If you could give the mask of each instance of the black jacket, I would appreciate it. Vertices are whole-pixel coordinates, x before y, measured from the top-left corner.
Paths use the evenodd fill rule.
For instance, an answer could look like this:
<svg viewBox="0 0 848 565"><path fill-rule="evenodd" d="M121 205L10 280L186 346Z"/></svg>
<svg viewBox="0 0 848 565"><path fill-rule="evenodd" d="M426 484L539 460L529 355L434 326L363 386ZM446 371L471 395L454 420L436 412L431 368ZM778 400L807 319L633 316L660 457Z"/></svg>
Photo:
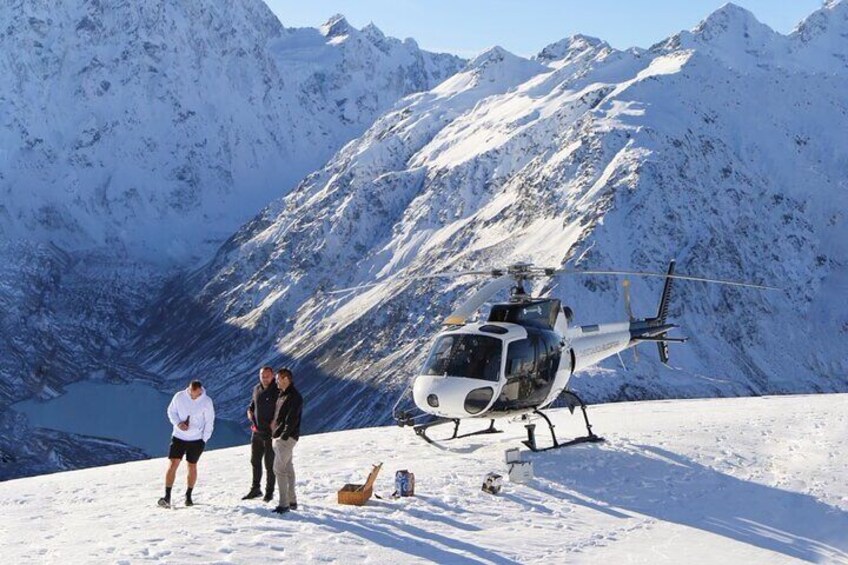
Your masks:
<svg viewBox="0 0 848 565"><path fill-rule="evenodd" d="M292 438L297 440L300 436L300 426L303 402L301 394L297 391L294 385L289 385L286 391L281 391L276 403L276 411L274 421L274 425L273 438L287 439Z"/></svg>
<svg viewBox="0 0 848 565"><path fill-rule="evenodd" d="M271 425L274 420L276 412L276 403L279 396L279 389L273 380L269 386L263 389L260 383L253 388L252 399L249 408L254 413L254 419L253 423L256 427L258 433L266 434L270 434L272 430Z"/></svg>

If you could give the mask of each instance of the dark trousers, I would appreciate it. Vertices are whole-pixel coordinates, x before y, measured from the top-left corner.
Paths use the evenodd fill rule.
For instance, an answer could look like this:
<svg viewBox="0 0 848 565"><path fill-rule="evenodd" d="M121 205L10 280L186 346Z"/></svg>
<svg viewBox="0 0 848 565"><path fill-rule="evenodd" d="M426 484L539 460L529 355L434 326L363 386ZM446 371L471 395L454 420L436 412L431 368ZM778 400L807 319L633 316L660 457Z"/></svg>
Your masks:
<svg viewBox="0 0 848 565"><path fill-rule="evenodd" d="M275 478L273 469L274 461L274 453L271 434L260 434L253 432L251 442L251 460L253 475L252 489L259 489L262 477L263 459L266 473L266 494L274 492Z"/></svg>

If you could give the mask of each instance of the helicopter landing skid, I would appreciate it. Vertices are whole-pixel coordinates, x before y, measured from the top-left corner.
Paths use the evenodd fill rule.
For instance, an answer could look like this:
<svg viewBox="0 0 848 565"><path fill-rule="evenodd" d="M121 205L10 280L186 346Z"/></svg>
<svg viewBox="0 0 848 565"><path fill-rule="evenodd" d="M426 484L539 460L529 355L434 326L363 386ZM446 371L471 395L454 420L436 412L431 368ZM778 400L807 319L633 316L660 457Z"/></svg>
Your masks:
<svg viewBox="0 0 848 565"><path fill-rule="evenodd" d="M440 418L430 422L413 426L415 433L429 443L435 444L435 440L426 435L427 430L431 427L452 422L454 423L454 431L452 436L446 440L439 441L446 441L478 435L503 432L494 427L494 419L490 420L490 424L488 428L463 434L458 434L460 419Z"/></svg>
<svg viewBox="0 0 848 565"><path fill-rule="evenodd" d="M582 411L588 434L565 442L560 442L557 438L554 431L554 426L548 417L542 412L534 409L533 413L543 418L548 425L551 433L553 444L547 447L541 448L536 444L535 431L536 424L529 423L525 425L528 435L528 439L522 441L532 452L541 452L584 443L596 443L605 441L603 437L598 436L592 431L592 427L589 421L585 403L575 393L568 391L562 392L569 399L569 410L573 413L575 405L579 405Z"/></svg>

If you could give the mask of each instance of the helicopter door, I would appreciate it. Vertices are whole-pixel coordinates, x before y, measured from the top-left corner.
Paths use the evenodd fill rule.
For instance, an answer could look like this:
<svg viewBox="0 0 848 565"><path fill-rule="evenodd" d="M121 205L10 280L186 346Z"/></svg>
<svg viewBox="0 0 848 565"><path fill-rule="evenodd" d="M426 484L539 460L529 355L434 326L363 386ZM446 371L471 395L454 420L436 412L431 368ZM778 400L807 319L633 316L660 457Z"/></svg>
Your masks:
<svg viewBox="0 0 848 565"><path fill-rule="evenodd" d="M536 370L533 374L531 399L532 406L537 406L543 402L549 394L554 382L561 358L561 339L553 333L546 332L538 337L537 348Z"/></svg>
<svg viewBox="0 0 848 565"><path fill-rule="evenodd" d="M506 382L494 408L500 410L519 409L538 406L547 398L555 379L561 356L560 337L551 332L531 332L527 338L511 342L508 347L505 373Z"/></svg>
<svg viewBox="0 0 848 565"><path fill-rule="evenodd" d="M527 338L512 342L508 345L505 377L506 375L506 384L502 387L500 396L497 403L497 408L508 410L528 407L532 405L534 379L536 372L539 341L538 336L531 334Z"/></svg>

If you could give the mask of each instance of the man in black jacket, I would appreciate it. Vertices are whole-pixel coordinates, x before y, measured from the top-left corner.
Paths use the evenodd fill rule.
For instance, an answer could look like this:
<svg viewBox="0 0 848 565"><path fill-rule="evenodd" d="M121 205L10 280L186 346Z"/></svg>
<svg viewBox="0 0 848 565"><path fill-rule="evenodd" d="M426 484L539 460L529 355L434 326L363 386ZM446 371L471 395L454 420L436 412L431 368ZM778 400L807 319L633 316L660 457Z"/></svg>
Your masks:
<svg viewBox="0 0 848 565"><path fill-rule="evenodd" d="M260 486L262 475L263 459L266 473L266 487L264 501L271 501L274 496L275 477L273 472L274 458L274 452L272 442L272 422L275 416L277 399L279 395L279 391L274 380L274 372L271 366L265 366L260 369L259 382L253 389L252 399L247 411L247 416L252 424L251 453L252 477L252 486L250 492L242 500L257 498L263 495Z"/></svg>
<svg viewBox="0 0 848 565"><path fill-rule="evenodd" d="M294 386L292 372L285 368L277 371L277 386L280 392L276 405L276 410L273 425L273 445L275 454L274 469L278 484L279 502L273 512L281 514L297 508L297 500L295 492L295 474L293 464L293 450L300 436L300 427L303 401L301 396Z"/></svg>

